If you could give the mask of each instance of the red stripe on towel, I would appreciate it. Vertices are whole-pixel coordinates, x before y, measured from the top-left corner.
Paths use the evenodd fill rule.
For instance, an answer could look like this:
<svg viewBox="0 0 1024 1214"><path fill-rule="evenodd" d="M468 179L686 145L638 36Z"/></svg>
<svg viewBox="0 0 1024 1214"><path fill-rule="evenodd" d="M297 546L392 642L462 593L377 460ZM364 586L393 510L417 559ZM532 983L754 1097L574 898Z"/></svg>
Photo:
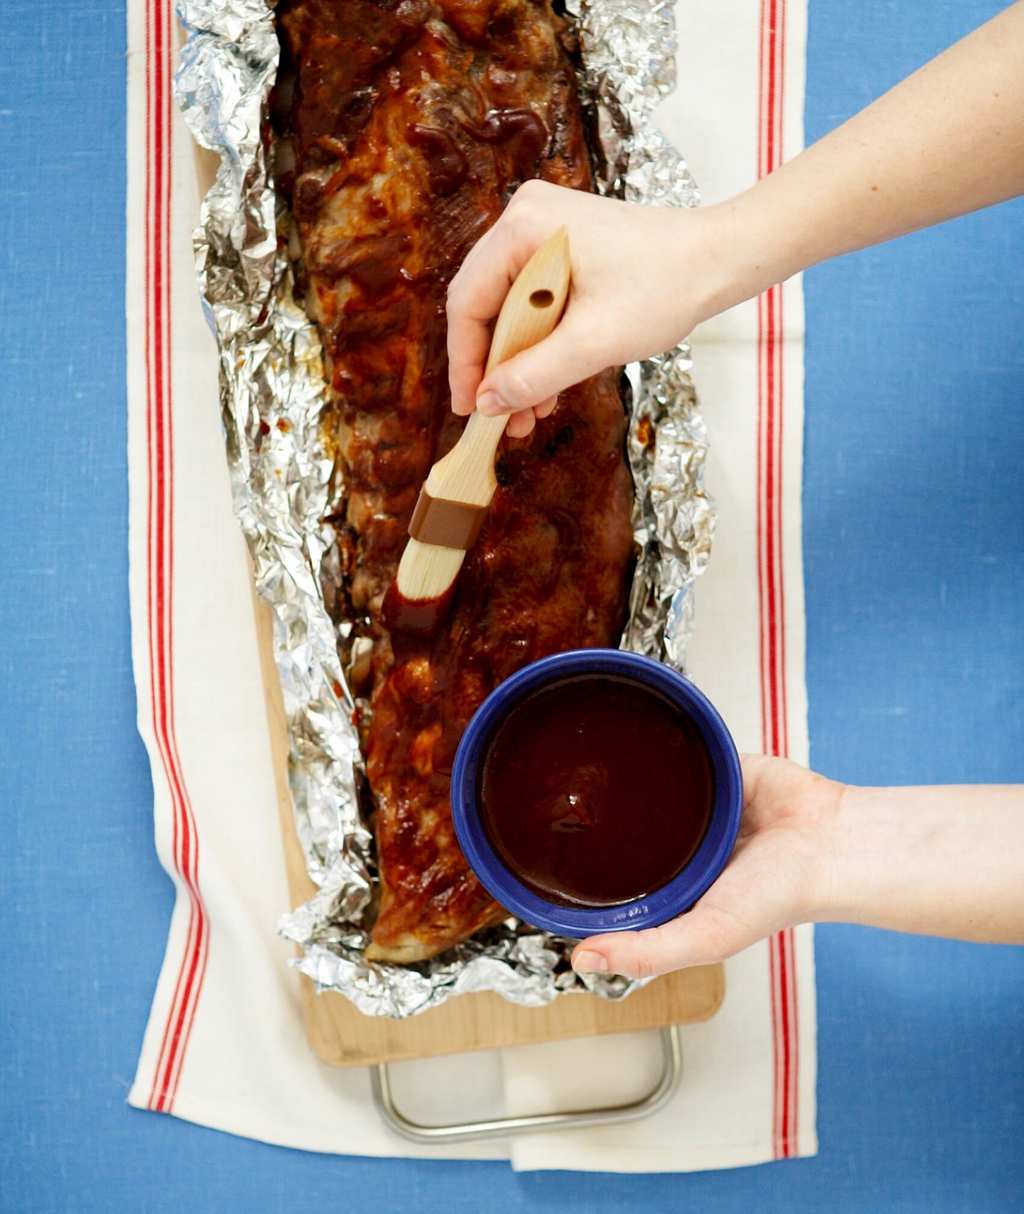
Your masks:
<svg viewBox="0 0 1024 1214"><path fill-rule="evenodd" d="M165 0L151 0L146 13L145 324L148 476L147 497L147 610L151 701L154 735L172 801L172 864L189 897L186 941L164 1030L147 1107L157 1111L171 1111L204 978L209 944L209 922L199 890L199 847L195 821L178 752L174 716L173 645L173 433L171 403L170 326L171 71L172 49L170 4Z"/></svg>
<svg viewBox="0 0 1024 1214"><path fill-rule="evenodd" d="M760 641L760 682L762 705L762 747L765 753L784 756L788 753L783 556L783 286L774 286L758 299L757 505L756 519ZM769 969L773 1030L773 1145L776 1158L796 1155L798 1118L798 1013L793 929L786 929L769 940ZM785 0L760 0L759 37L758 178L768 175L783 161L782 124L785 57Z"/></svg>

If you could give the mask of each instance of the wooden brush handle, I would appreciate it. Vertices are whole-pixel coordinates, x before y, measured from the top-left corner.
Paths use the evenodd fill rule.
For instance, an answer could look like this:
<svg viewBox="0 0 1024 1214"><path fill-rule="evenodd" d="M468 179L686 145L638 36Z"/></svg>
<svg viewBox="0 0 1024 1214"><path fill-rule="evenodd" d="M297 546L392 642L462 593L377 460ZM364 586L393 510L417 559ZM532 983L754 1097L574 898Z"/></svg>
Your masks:
<svg viewBox="0 0 1024 1214"><path fill-rule="evenodd" d="M551 333L560 319L568 293L571 274L568 237L565 228L561 228L537 249L515 279L505 299L494 327L486 368L487 372L525 349L537 344Z"/></svg>
<svg viewBox="0 0 1024 1214"><path fill-rule="evenodd" d="M495 366L547 337L561 318L570 285L570 261L567 232L562 228L541 245L523 268L510 288L495 324L486 368L488 372ZM432 467L424 487L429 498L487 509L496 487L494 464L496 450L508 420L508 415L486 416L474 411L455 447ZM432 503L428 502L423 510L426 515Z"/></svg>

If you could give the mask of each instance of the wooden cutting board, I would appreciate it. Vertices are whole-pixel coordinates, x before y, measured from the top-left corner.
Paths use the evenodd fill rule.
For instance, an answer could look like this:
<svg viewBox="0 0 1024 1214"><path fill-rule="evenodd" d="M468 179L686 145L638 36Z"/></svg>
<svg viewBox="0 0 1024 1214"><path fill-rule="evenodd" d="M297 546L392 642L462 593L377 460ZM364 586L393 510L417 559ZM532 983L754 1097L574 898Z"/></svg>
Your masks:
<svg viewBox="0 0 1024 1214"><path fill-rule="evenodd" d="M658 979L622 1001L610 1002L588 994L565 994L544 1008L522 1008L488 992L454 997L440 1007L401 1021L363 1015L345 997L333 992L318 994L312 981L300 975L305 1030L311 1047L321 1060L331 1065L350 1066L650 1028L706 1020L716 1012L724 996L724 967L718 965L691 969ZM288 743L282 698L272 651L272 620L270 608L254 594L253 599L273 758L285 860L292 905L299 905L316 891L308 875L295 830L287 772Z"/></svg>
<svg viewBox="0 0 1024 1214"><path fill-rule="evenodd" d="M306 1034L313 1052L325 1063L340 1066L362 1065L475 1050L653 1028L705 1020L715 1014L724 996L724 971L721 965L689 969L657 980L617 1004L586 994L567 995L540 1009L521 1008L491 993L457 996L438 1008L400 1022L361 1014L345 997L333 992L318 994L312 981L299 975ZM287 772L288 742L281 690L273 657L271 609L253 590L253 601L287 875L292 906L305 902L315 891L296 835ZM214 182L218 157L195 145L197 200L202 198Z"/></svg>

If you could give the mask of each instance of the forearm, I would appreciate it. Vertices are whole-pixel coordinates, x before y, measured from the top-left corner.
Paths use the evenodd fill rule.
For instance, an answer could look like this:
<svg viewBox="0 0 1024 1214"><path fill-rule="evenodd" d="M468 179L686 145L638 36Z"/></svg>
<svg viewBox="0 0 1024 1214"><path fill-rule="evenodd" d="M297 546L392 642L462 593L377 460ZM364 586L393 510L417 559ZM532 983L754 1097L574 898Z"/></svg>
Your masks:
<svg viewBox="0 0 1024 1214"><path fill-rule="evenodd" d="M721 255L705 311L709 316L827 258L869 246L1024 193L1024 4L1019 1L918 71L853 118L738 197L707 210Z"/></svg>
<svg viewBox="0 0 1024 1214"><path fill-rule="evenodd" d="M818 920L850 922L897 930L979 941L1024 942L1024 786L990 786L848 788L843 791L832 829L813 914Z"/></svg>

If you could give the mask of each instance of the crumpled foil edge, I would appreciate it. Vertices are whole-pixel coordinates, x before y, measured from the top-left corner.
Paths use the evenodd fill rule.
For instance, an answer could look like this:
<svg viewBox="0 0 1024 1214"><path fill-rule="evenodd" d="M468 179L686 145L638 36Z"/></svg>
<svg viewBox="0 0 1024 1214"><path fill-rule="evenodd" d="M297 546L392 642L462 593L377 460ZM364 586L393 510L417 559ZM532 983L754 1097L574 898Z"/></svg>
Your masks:
<svg viewBox="0 0 1024 1214"><path fill-rule="evenodd" d="M348 628L332 619L324 598L333 540L329 523L332 465L319 436L324 389L317 332L293 297L291 268L280 235L282 208L271 183L264 112L280 54L272 15L264 0L180 0L178 14L188 33L174 87L179 104L196 141L220 155L218 178L203 202L194 246L202 301L219 346L221 406L235 509L250 547L257 589L274 609L274 657L280 676L290 741L289 776L298 835L317 893L281 920L280 931L303 948L297 966L322 988L342 992L365 1014L404 1018L465 992L491 990L521 1005L542 1006L561 992L586 989L616 999L641 985L618 976L576 976L568 962L571 943L511 920L430 961L411 966L369 963L362 954L369 937L362 922L372 899L375 868L373 841L360 810L361 758L352 716L355 705L342 665ZM635 485L633 521L638 557L622 646L684 668L693 615L693 584L708 562L716 515L703 486L708 437L691 379L689 349L684 346L626 369L633 399L627 450ZM663 0L566 0L581 38L580 90L597 138L596 169L600 192L647 203L695 206L699 196L685 163L650 121L655 105L674 88L676 39L672 7Z"/></svg>

